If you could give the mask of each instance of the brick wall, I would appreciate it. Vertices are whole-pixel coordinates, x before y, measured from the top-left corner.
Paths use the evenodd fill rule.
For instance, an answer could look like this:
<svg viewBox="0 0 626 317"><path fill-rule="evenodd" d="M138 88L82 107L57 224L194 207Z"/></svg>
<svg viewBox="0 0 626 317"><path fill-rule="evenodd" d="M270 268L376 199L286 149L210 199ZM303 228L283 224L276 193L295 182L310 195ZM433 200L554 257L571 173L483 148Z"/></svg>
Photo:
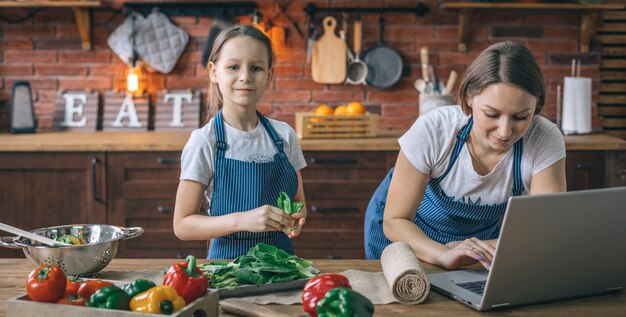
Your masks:
<svg viewBox="0 0 626 317"><path fill-rule="evenodd" d="M305 39L300 38L292 27L287 42L279 47L274 80L258 106L261 111L275 118L294 124L294 111L311 111L321 103L337 105L352 101L362 101L371 112L380 113L380 129L407 129L418 115L418 94L413 85L414 80L421 76L419 50L423 45L430 48L430 62L436 66L440 78L447 79L449 72L454 69L461 75L478 53L490 44L507 39L524 42L535 54L547 80L548 93L544 115L552 119L556 117L556 87L569 74L572 58L582 59L582 74L593 79L594 102L598 97L600 56L596 45L592 42L591 53L579 54L578 49L581 17L579 12L529 11L476 11L472 17L468 52L457 52L457 12L440 10L441 0L420 0L430 8L430 13L421 18L411 14L385 14L386 24L385 41L399 51L405 64L402 79L393 87L385 91L363 86L315 84L311 78L311 68L306 63ZM0 130L7 131L9 100L13 83L18 80L28 80L32 84L36 110L41 130L51 128L54 97L57 91L69 89L95 89L103 92L108 89L119 88L125 67L119 58L107 47L106 38L125 17L110 10L120 7L121 0L103 1L106 7L92 10L92 51L82 51L80 39L71 9L58 8L41 10L25 21L15 24L0 20ZM205 70L199 63L212 18L172 17L173 21L190 34L190 41L174 70L169 74L149 74L149 87L152 92L165 88L202 88L206 86ZM417 0L331 0L321 1L312 1L319 7L349 7L416 6ZM378 40L378 14L363 14L364 49L373 46ZM309 1L295 0L288 7L288 14L296 19L306 33L304 8ZM264 17L272 17L278 12L273 0L258 0L258 5ZM14 20L28 15L32 10L14 9L0 9L0 16ZM594 129L599 129L601 123L594 109ZM350 27L347 42L352 43ZM286 24L283 18L275 22Z"/></svg>

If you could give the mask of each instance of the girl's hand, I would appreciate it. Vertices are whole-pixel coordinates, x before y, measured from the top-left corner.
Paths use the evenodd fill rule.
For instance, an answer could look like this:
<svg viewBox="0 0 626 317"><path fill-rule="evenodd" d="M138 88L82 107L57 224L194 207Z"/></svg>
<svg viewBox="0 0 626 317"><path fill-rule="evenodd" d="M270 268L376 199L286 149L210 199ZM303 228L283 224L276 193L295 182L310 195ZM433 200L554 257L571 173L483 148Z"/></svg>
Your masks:
<svg viewBox="0 0 626 317"><path fill-rule="evenodd" d="M242 231L256 232L277 231L281 231L284 226L291 227L291 218L282 210L274 206L268 205L264 205L255 209L245 212L244 217L241 217L241 225Z"/></svg>
<svg viewBox="0 0 626 317"><path fill-rule="evenodd" d="M306 222L307 210L306 206L304 206L300 211L299 213L293 214L291 215L291 219L292 225L288 227L286 231L289 231L287 232L283 231L284 233L288 235L289 238L293 238L299 235L302 227L305 223Z"/></svg>
<svg viewBox="0 0 626 317"><path fill-rule="evenodd" d="M447 269L456 269L460 267L470 265L479 262L486 268L489 270L495 253L495 249L492 245L485 241L473 237L462 241L454 241L447 244L446 245L449 249L440 254L438 264Z"/></svg>

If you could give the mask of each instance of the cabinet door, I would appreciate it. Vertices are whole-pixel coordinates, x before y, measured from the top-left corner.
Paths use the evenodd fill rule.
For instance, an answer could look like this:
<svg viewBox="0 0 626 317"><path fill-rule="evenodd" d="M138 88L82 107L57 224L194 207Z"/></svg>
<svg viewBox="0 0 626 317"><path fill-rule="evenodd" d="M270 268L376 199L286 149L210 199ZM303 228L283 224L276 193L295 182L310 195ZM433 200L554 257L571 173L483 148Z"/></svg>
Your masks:
<svg viewBox="0 0 626 317"><path fill-rule="evenodd" d="M131 153L109 153L107 160L107 173L109 196L108 213L112 224L123 226L140 226L145 230L144 234L138 238L122 241L117 257L144 258L183 258L190 254L202 259L207 255L206 241L196 241L188 242L179 240L174 234L172 221L177 187L179 182L180 170L180 152L133 152Z"/></svg>
<svg viewBox="0 0 626 317"><path fill-rule="evenodd" d="M588 189L601 188L605 186L605 152L601 151L572 151L567 152L566 165L567 189L569 191L581 190Z"/></svg>
<svg viewBox="0 0 626 317"><path fill-rule="evenodd" d="M611 151L606 153L607 157L606 186L609 187L613 187L626 186L626 151Z"/></svg>
<svg viewBox="0 0 626 317"><path fill-rule="evenodd" d="M62 225L88 223L102 224L107 223L105 203L106 199L104 166L105 162L103 153L59 153L39 152L33 153L26 152L22 153L0 153L0 211L2 222L28 230L44 227ZM23 257L22 251L0 248L0 257ZM2 231L1 235L10 235Z"/></svg>

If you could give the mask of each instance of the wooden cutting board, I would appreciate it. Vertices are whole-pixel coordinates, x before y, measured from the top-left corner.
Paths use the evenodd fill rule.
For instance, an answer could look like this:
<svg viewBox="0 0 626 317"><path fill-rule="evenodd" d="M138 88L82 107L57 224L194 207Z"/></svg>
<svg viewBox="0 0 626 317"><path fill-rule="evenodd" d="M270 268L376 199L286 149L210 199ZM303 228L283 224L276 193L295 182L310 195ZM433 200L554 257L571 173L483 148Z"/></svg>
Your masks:
<svg viewBox="0 0 626 317"><path fill-rule="evenodd" d="M337 23L335 18L328 16L323 19L323 24L324 32L320 39L316 40L313 47L312 58L312 78L316 83L329 84L339 84L344 82L346 77L347 51L346 43L334 34Z"/></svg>

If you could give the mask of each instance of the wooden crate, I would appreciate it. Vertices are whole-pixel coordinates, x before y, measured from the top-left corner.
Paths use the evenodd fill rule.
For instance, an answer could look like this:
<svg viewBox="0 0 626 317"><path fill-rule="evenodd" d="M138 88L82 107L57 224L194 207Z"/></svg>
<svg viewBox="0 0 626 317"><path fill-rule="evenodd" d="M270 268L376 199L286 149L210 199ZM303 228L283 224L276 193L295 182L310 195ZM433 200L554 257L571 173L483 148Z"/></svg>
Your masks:
<svg viewBox="0 0 626 317"><path fill-rule="evenodd" d="M316 115L312 112L296 112L296 130L297 136L301 139L341 138L368 138L377 136L378 122L378 115L368 113L361 115Z"/></svg>
<svg viewBox="0 0 626 317"><path fill-rule="evenodd" d="M91 317L136 317L163 316L154 314L140 313L130 311L103 309L99 308L64 305L53 303L35 302L31 300L24 294L7 301L7 309L8 317L48 317L53 316L76 317L88 316ZM191 317L196 316L217 317L219 314L218 293L210 290L207 294L187 305L177 312L171 315L173 317Z"/></svg>

